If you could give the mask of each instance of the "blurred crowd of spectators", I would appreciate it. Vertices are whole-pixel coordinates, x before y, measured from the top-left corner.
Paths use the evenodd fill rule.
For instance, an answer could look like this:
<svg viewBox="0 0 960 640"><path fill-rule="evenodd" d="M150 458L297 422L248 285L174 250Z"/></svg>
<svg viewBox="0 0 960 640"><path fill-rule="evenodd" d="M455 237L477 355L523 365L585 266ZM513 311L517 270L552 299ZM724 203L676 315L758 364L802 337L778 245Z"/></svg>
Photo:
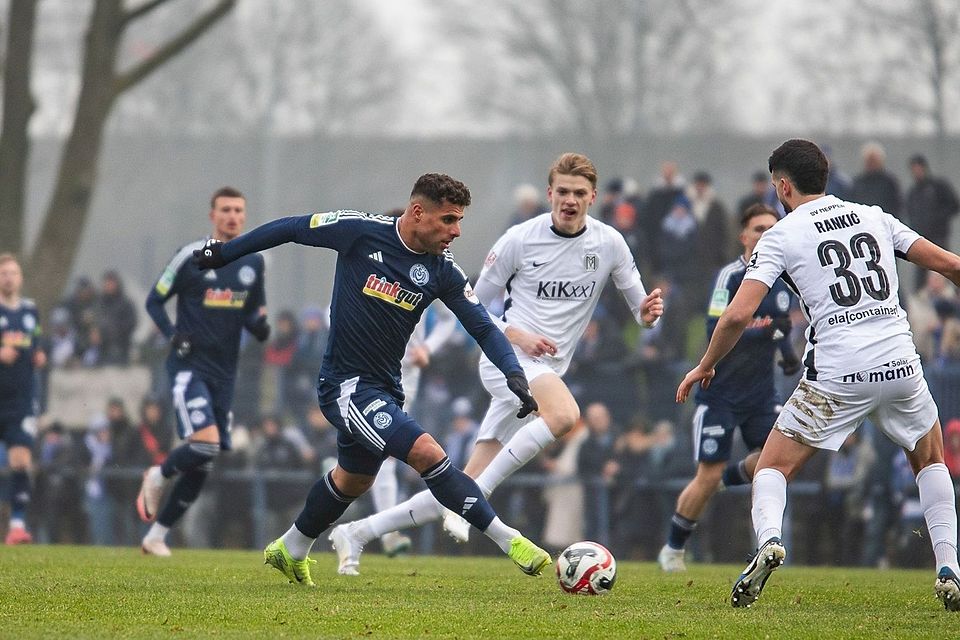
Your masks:
<svg viewBox="0 0 960 640"><path fill-rule="evenodd" d="M674 404L675 385L705 347L705 310L715 272L740 254L738 217L756 201L778 207L765 171L752 176L733 209L720 200L707 171L696 171L688 183L675 162L663 162L657 182L644 192L632 178L615 178L604 185L593 214L620 230L633 252L648 289L663 287L667 304L664 321L652 330L639 330L613 286L607 288L573 359L567 380L583 411L582 425L548 450L494 496L494 505L526 531L541 526L544 543L558 548L582 538L607 542L618 556L650 559L660 547L676 494L694 471L690 442L690 408ZM150 392L133 407L129 399L112 398L90 425L47 424L37 440L36 506L33 525L39 541L135 545L143 532L132 505L142 469L159 462L170 449L174 432L163 363L169 346L154 329L139 344L134 341L141 300L130 300L119 273L106 271L98 284L82 277L44 323L52 368L141 365L153 372ZM235 394L233 452L218 461L214 491L206 492L185 520L181 543L197 546L254 546L259 526L274 535L295 517L311 481L336 461L336 433L317 408L314 387L328 332L327 311L318 305L273 315L274 334L266 344L244 340ZM926 552L910 533L921 521L915 487L903 454L866 425L836 453L821 454L799 480L794 521L798 559L810 563L849 563L875 566L908 561L909 554ZM960 477L960 299L948 280L903 266L901 295L945 429L948 466L955 479ZM910 158L912 183L905 195L886 165L882 147L872 142L863 148L863 171L851 179L833 165L827 190L842 198L881 206L933 240L951 249L950 222L960 206L949 182L932 174L924 156ZM477 348L462 330L431 362L422 379L419 400L411 410L442 443L455 465L464 465L487 400L476 373ZM693 555L705 560L737 561L751 543L731 547L730 540L749 540L749 504L743 492L731 491L706 516L712 523L694 538ZM511 225L549 209L537 188L519 185ZM805 322L796 310L792 338L802 350ZM832 542L842 531L846 549L863 549L861 557L838 557L841 547ZM401 478L406 492L419 490L420 479L411 473ZM420 549L429 550L441 542L428 527ZM784 398L797 379L779 379ZM250 470L263 481L251 490ZM371 506L362 500L346 517Z"/></svg>

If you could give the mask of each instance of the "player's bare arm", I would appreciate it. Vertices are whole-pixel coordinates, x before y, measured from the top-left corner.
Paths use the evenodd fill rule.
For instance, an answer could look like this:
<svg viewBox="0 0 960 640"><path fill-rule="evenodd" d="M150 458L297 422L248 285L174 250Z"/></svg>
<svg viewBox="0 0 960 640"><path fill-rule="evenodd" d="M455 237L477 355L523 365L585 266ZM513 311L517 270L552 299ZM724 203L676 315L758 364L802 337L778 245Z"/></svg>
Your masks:
<svg viewBox="0 0 960 640"><path fill-rule="evenodd" d="M736 294L719 319L706 352L697 366L687 373L677 390L676 400L679 404L685 402L695 384L699 382L706 389L715 374L715 366L736 344L747 325L751 322L756 311L769 289L766 285L757 280L744 280Z"/></svg>
<svg viewBox="0 0 960 640"><path fill-rule="evenodd" d="M532 357L539 357L545 355L555 356L557 352L557 346L555 342L548 337L521 329L512 325L508 325L504 332L510 342L520 348L523 352Z"/></svg>
<svg viewBox="0 0 960 640"><path fill-rule="evenodd" d="M956 285L960 287L960 256L949 251L924 238L920 238L912 244L907 252L906 256L909 261L922 267L940 273Z"/></svg>

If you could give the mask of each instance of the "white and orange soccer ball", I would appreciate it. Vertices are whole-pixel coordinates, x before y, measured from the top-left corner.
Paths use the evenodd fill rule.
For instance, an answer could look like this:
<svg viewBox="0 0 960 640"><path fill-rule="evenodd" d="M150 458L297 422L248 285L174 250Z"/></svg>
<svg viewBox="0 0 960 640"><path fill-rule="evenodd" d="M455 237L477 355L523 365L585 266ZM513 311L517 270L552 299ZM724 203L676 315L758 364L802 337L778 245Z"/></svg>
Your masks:
<svg viewBox="0 0 960 640"><path fill-rule="evenodd" d="M557 578L560 588L567 593L585 595L602 595L610 592L616 582L616 561L608 549L595 542L584 541L575 543L566 548L557 558L556 567Z"/></svg>

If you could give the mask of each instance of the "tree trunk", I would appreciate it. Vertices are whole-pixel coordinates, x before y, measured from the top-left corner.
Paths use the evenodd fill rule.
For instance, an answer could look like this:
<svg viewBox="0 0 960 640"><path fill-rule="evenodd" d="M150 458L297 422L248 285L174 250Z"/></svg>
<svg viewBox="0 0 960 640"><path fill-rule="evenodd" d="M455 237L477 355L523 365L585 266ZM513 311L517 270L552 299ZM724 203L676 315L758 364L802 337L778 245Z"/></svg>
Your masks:
<svg viewBox="0 0 960 640"><path fill-rule="evenodd" d="M58 300L66 287L88 217L90 203L96 182L99 157L106 123L113 105L118 96L135 85L187 47L227 14L235 4L235 0L220 0L141 63L120 74L115 68L118 49L125 29L130 23L165 4L169 0L151 0L125 12L123 0L97 0L86 36L80 91L72 130L64 149L53 194L38 237L24 269L29 288L42 312L48 311ZM110 257L106 255L104 267L111 268Z"/></svg>
<svg viewBox="0 0 960 640"><path fill-rule="evenodd" d="M35 106L30 89L34 28L37 0L11 0L7 29L6 58L4 62L2 131L0 135L0 251L22 252L24 240L23 234L24 208L29 152L28 124Z"/></svg>
<svg viewBox="0 0 960 640"><path fill-rule="evenodd" d="M41 310L48 310L57 302L68 280L89 212L89 204L97 173L97 165L105 124L116 95L116 79L113 67L122 31L122 0L101 0L96 3L85 41L85 52L81 78L81 86L73 129L64 149L54 191L38 237L25 269L25 277Z"/></svg>

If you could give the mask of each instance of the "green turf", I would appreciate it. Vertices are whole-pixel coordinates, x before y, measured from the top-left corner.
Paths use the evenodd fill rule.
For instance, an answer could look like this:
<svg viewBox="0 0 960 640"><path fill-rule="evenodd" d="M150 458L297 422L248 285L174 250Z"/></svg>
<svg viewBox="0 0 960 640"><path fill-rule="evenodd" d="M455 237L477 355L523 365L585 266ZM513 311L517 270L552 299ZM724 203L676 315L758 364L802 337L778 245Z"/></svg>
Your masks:
<svg viewBox="0 0 960 640"><path fill-rule="evenodd" d="M88 638L121 637L189 638L285 637L290 638L733 638L960 638L960 614L945 612L933 595L934 570L918 571L803 568L786 566L773 575L761 598L751 609L735 610L727 602L731 582L742 567L695 564L686 574L664 576L653 564L621 563L614 593L604 597L569 596L559 591L552 574L535 579L523 575L505 558L408 557L390 560L375 554L364 555L360 578L335 575L335 558L329 553L317 553L313 576L320 587L311 590L288 584L278 572L263 565L260 552L175 550L173 559L142 557L137 549L54 546L0 547L0 638Z"/></svg>

